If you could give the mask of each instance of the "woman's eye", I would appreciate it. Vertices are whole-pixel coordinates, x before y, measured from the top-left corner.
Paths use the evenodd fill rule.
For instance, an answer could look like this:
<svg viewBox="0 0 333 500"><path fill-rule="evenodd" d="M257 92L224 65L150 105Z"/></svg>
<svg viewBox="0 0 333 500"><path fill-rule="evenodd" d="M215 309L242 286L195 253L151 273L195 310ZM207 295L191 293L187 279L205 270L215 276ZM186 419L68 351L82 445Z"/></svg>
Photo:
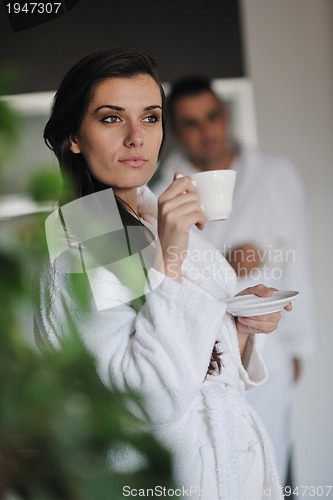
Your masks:
<svg viewBox="0 0 333 500"><path fill-rule="evenodd" d="M159 121L159 117L155 115L150 115L146 117L145 117L143 121L150 123L154 123Z"/></svg>
<svg viewBox="0 0 333 500"><path fill-rule="evenodd" d="M117 123L115 122L120 121L119 117L115 115L112 115L108 116L104 118L103 117L101 121L105 123Z"/></svg>

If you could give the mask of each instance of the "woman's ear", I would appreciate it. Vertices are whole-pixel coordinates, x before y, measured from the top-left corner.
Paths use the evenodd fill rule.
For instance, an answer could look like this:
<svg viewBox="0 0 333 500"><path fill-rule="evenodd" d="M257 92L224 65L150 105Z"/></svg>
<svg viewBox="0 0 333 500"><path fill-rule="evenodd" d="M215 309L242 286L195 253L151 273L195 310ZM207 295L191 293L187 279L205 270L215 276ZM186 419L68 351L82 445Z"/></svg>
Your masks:
<svg viewBox="0 0 333 500"><path fill-rule="evenodd" d="M69 139L69 143L71 151L76 154L81 153L81 150L79 144L78 138L75 136L70 136Z"/></svg>

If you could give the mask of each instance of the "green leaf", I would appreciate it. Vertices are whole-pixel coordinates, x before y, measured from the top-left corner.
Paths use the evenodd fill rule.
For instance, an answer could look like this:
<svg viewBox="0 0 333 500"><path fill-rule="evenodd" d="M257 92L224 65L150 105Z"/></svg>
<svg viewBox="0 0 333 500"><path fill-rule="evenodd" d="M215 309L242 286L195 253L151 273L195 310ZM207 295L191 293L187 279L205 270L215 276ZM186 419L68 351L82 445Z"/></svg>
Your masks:
<svg viewBox="0 0 333 500"><path fill-rule="evenodd" d="M28 189L32 196L36 201L41 203L53 201L59 198L60 192L63 184L60 176L58 171L55 171L50 168L46 168L34 175L31 179Z"/></svg>

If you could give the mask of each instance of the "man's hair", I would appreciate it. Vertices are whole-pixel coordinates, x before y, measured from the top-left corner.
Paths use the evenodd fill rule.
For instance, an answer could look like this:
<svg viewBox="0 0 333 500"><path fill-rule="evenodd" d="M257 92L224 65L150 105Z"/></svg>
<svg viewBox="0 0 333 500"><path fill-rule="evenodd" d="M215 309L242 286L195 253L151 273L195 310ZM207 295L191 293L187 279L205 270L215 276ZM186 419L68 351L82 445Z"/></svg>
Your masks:
<svg viewBox="0 0 333 500"><path fill-rule="evenodd" d="M207 91L212 93L216 95L212 87L211 80L205 77L201 76L189 76L176 80L171 86L171 90L167 97L166 103L167 105L167 109L168 119L171 126L174 126L174 105L177 100L184 97L197 95Z"/></svg>

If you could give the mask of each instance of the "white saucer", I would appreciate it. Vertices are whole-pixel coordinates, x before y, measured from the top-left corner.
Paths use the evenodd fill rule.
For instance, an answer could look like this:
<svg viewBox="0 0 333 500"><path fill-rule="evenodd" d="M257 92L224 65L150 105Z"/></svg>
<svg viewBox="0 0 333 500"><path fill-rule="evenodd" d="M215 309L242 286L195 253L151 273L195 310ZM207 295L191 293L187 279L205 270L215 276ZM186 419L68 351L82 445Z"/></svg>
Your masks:
<svg viewBox="0 0 333 500"><path fill-rule="evenodd" d="M226 300L227 306L227 311L234 316L242 316L247 317L273 313L282 310L288 303L299 295L299 292L295 291L276 291L269 297L259 297L253 294L234 297Z"/></svg>

